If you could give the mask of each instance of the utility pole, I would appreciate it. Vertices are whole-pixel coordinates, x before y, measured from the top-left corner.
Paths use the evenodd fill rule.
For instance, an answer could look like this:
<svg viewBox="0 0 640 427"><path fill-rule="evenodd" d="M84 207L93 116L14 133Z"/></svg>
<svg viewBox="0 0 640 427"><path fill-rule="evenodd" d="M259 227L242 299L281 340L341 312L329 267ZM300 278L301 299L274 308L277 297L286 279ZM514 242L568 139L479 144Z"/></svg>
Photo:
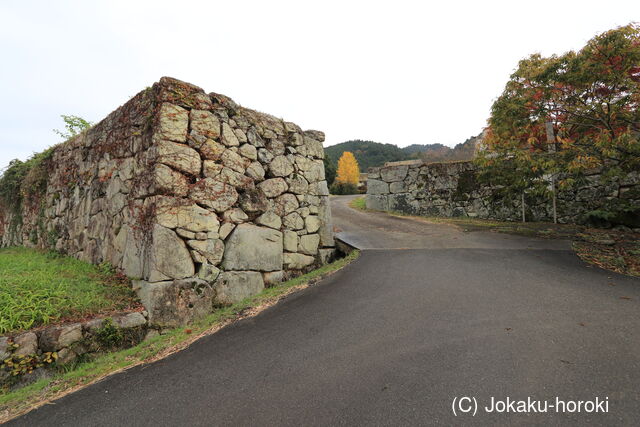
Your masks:
<svg viewBox="0 0 640 427"><path fill-rule="evenodd" d="M546 135L548 148L548 152L552 153L556 153L556 143L554 131L552 122L545 122L546 131ZM550 178L550 182L552 194L553 223L557 223L557 210L556 201L555 178L553 172Z"/></svg>

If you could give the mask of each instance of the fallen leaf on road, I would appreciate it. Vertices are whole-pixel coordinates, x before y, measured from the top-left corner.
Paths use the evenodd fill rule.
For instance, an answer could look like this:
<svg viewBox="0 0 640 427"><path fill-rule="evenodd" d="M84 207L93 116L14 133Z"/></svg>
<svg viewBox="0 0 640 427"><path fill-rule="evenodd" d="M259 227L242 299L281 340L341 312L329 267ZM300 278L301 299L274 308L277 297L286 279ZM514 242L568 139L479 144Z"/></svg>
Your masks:
<svg viewBox="0 0 640 427"><path fill-rule="evenodd" d="M620 299L627 300L632 300L632 299L631 297L623 296L621 297L620 298Z"/></svg>

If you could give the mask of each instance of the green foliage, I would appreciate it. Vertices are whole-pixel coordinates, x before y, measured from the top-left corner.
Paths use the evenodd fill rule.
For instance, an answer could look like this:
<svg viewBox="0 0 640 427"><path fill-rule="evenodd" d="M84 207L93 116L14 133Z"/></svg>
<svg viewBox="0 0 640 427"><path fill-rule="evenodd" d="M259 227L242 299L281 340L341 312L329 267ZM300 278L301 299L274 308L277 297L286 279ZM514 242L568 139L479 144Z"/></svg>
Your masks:
<svg viewBox="0 0 640 427"><path fill-rule="evenodd" d="M19 212L23 200L28 199L33 199L42 195L46 191L49 172L50 174L50 160L54 150L54 146L42 152L35 154L26 161L21 161L17 159L12 160L4 171L0 179L0 199L3 205L9 208L14 212Z"/></svg>
<svg viewBox="0 0 640 427"><path fill-rule="evenodd" d="M87 121L82 118L78 116L72 115L60 115L65 124L65 129L62 131L56 129L52 130L58 135L62 137L64 141L65 141L77 135L83 131L90 128L94 123Z"/></svg>
<svg viewBox="0 0 640 427"><path fill-rule="evenodd" d="M332 165L332 170L336 170L338 159L347 151L352 152L356 158L361 171L366 173L369 167L383 166L387 162L401 161L415 159L420 159L426 162L434 162L464 160L471 160L474 154L476 137L471 137L452 148L437 143L433 144L413 144L403 148L390 144L386 144L370 141L354 140L348 141L325 148L325 171L328 171L327 164Z"/></svg>
<svg viewBox="0 0 640 427"><path fill-rule="evenodd" d="M102 326L96 331L95 336L100 346L104 349L108 349L115 348L121 345L125 338L123 333L121 329L116 326L111 318L106 318L103 322Z"/></svg>
<svg viewBox="0 0 640 427"><path fill-rule="evenodd" d="M325 148L325 154L329 156L334 167L337 169L337 162L346 150L353 153L362 172L366 172L369 167L381 166L386 162L406 160L411 157L400 148L391 144L384 144L371 141L353 140L334 145Z"/></svg>
<svg viewBox="0 0 640 427"><path fill-rule="evenodd" d="M45 352L39 355L38 354L20 355L14 355L2 361L0 365L0 369L9 373L14 380L14 382L21 376L32 373L33 370L53 363L57 360L58 356L57 352Z"/></svg>
<svg viewBox="0 0 640 427"><path fill-rule="evenodd" d="M337 171L336 167L337 163L330 157L330 155L325 152L325 156L323 160L324 167L325 171L325 178L329 186L331 186L335 179Z"/></svg>
<svg viewBox="0 0 640 427"><path fill-rule="evenodd" d="M330 189L330 193L336 195L345 195L358 194L359 192L357 186L351 183L334 182Z"/></svg>
<svg viewBox="0 0 640 427"><path fill-rule="evenodd" d="M547 177L553 174L559 178L558 185L567 188L580 180L586 171L596 168L604 169L603 180L623 179L630 172L640 170L640 26L632 24L597 35L580 51L546 58L536 54L522 60L508 82L503 93L492 106L489 131L485 142L489 151L482 154L478 162L484 170L483 177L501 187L503 193L528 191L545 192Z"/></svg>
<svg viewBox="0 0 640 427"><path fill-rule="evenodd" d="M366 199L363 195L362 197L358 197L353 199L349 204L349 206L355 209L362 210L366 210Z"/></svg>
<svg viewBox="0 0 640 427"><path fill-rule="evenodd" d="M47 324L62 318L82 317L91 314L109 310L120 310L136 305L134 294L127 282L120 277L99 267L51 252L47 252L24 248L8 248L0 250L0 334Z"/></svg>

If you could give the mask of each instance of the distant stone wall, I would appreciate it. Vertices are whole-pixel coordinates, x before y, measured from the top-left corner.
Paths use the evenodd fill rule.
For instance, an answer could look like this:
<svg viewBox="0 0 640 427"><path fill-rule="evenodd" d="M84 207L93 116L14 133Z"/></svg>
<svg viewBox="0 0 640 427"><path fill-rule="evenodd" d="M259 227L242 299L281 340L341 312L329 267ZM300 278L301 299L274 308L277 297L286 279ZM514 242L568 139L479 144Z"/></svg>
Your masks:
<svg viewBox="0 0 640 427"><path fill-rule="evenodd" d="M416 215L446 217L470 217L487 218L511 221L520 221L522 217L522 209L520 198L510 201L495 198L493 189L478 182L476 175L476 166L471 162L464 162L421 164L392 164L379 168L369 168L368 176L366 203L367 208L385 211L397 211ZM600 208L612 199L625 199L640 206L640 174L632 175L625 180L603 185L598 174L594 173L586 178L585 183L566 191L557 191L557 209L558 221L562 223L577 223L585 213ZM553 221L552 202L550 198L525 195L525 211L527 221Z"/></svg>
<svg viewBox="0 0 640 427"><path fill-rule="evenodd" d="M153 324L180 324L210 311L212 305L233 303L258 292L269 285L328 261L334 252L331 217L323 164L323 132L303 131L295 124L239 106L223 95L207 94L200 88L171 78L162 78L159 82L138 94L88 131L55 148L50 160L46 193L39 199L26 201L18 213L0 205L0 233L2 246L17 245L49 247L91 263L109 262L137 280L135 285Z"/></svg>

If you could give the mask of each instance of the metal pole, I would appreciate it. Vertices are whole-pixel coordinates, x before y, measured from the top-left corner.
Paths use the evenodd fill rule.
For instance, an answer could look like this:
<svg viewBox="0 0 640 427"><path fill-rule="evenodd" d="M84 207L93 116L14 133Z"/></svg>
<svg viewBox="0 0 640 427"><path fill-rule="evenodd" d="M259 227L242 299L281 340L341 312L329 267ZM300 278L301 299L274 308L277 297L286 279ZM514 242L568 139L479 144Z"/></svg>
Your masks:
<svg viewBox="0 0 640 427"><path fill-rule="evenodd" d="M525 203L524 190L521 195L521 202L522 218L522 222L524 223L526 222L525 213Z"/></svg>

